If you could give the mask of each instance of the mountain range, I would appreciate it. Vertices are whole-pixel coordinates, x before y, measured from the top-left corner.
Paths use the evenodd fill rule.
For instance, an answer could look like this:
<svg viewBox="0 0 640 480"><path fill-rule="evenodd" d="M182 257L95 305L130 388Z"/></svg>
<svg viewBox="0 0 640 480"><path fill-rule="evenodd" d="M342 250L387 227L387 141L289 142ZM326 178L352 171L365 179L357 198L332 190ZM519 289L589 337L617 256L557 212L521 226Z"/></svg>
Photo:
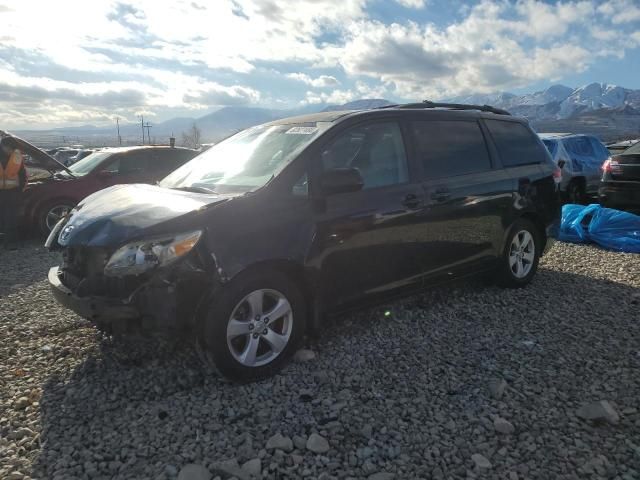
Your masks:
<svg viewBox="0 0 640 480"><path fill-rule="evenodd" d="M460 96L445 100L446 102L489 105L505 109L513 114L526 117L537 131L564 131L596 134L605 140L640 137L640 91L602 83L592 83L578 88L556 85L537 92L519 95L506 92ZM383 99L362 99L340 105L309 105L295 109L283 110L253 107L224 107L200 118L181 117L154 124L151 132L152 140L163 144L172 133L180 144L181 133L186 131L195 123L201 131L203 142L214 142L247 127L285 117L321 111L370 109L390 105L390 101ZM21 131L17 134L39 145L58 143L80 143L96 145L113 145L117 140L114 127L89 126L62 128L44 131ZM126 143L140 143L141 129L139 124L120 125L120 133Z"/></svg>

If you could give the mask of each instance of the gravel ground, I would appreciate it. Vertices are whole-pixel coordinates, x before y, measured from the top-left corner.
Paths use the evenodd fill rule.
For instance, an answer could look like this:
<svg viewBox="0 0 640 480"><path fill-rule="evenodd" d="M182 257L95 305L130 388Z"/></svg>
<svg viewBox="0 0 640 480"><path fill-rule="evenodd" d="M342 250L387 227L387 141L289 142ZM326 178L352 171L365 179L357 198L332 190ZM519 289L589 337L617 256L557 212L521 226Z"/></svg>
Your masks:
<svg viewBox="0 0 640 480"><path fill-rule="evenodd" d="M595 478L640 479L640 256L607 252L592 247L557 244L543 260L535 282L525 290L507 291L474 282L431 290L417 297L346 317L333 324L320 340L306 345L316 357L292 363L272 379L249 385L230 384L211 372L204 372L185 340L143 339L118 344L99 335L87 322L55 305L43 277L57 258L31 242L18 252L0 252L0 478L143 478L168 479L233 478L370 478L375 480L418 478L501 478L508 479ZM602 420L583 419L591 414Z"/></svg>

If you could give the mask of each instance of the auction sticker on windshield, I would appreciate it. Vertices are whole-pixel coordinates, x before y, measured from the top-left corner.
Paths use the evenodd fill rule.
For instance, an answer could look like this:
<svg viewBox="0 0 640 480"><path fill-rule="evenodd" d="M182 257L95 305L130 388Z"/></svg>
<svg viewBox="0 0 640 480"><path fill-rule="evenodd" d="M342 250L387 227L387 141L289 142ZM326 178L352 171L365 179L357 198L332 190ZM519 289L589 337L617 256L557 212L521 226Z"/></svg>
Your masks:
<svg viewBox="0 0 640 480"><path fill-rule="evenodd" d="M287 134L296 134L309 135L313 134L318 130L317 127L293 127L291 128L284 133Z"/></svg>

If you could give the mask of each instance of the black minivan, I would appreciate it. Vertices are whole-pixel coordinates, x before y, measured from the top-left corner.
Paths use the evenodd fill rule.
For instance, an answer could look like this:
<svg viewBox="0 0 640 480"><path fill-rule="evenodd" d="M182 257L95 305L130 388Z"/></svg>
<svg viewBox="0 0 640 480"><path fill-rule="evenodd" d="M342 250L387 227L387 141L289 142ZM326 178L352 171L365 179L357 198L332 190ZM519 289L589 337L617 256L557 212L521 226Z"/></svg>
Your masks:
<svg viewBox="0 0 640 480"><path fill-rule="evenodd" d="M49 248L62 250L64 264L49 271L49 280L57 300L106 331L125 331L134 324L157 329L189 326L202 350L227 377L244 379L264 377L280 366L308 330L320 331L327 314L422 289L428 285L488 271L504 287L523 287L530 282L559 218L558 172L546 149L526 121L490 107L424 103L364 111L328 112L280 120L245 130L214 146L169 175L157 185L117 185L89 196L56 226L46 242Z"/></svg>

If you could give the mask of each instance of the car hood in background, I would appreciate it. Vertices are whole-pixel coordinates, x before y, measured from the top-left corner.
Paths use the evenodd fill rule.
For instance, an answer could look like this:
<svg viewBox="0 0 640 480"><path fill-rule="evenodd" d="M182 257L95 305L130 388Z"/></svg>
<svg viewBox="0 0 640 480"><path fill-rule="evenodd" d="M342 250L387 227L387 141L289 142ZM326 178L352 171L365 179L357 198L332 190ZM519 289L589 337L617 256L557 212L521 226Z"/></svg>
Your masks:
<svg viewBox="0 0 640 480"><path fill-rule="evenodd" d="M54 172L63 170L73 175L71 171L66 166L59 162L42 150L26 141L8 132L0 130L0 138L8 137L13 138L21 152L30 156L34 165L52 173Z"/></svg>
<svg viewBox="0 0 640 480"><path fill-rule="evenodd" d="M117 185L97 192L84 199L72 212L68 222L59 233L58 243L63 246L72 246L81 245L103 247L117 246L131 239L136 239L146 235L155 235L167 233L178 233L183 229L198 227L188 220L209 207L227 200L235 195L202 194L169 189L143 184Z"/></svg>

